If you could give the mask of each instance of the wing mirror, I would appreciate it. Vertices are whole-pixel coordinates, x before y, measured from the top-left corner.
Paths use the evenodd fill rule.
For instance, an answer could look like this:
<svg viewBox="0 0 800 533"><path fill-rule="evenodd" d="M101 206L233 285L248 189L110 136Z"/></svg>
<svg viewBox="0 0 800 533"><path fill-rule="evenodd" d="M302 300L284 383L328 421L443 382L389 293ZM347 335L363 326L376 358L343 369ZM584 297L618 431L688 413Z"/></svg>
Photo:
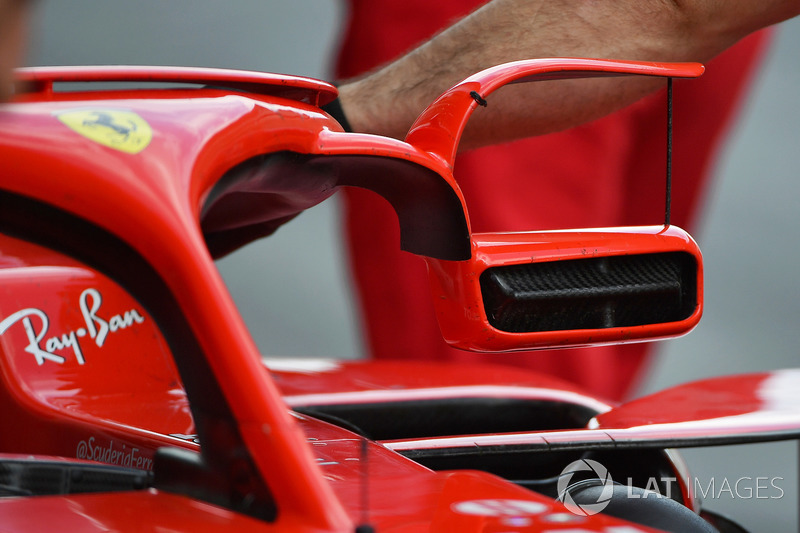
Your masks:
<svg viewBox="0 0 800 533"><path fill-rule="evenodd" d="M475 351L500 351L622 343L677 336L687 333L696 325L702 315L702 256L694 240L684 231L674 226L647 227L520 233L474 234L472 238L472 257L466 261L446 261L427 258L435 309L444 338L450 345Z"/></svg>
<svg viewBox="0 0 800 533"><path fill-rule="evenodd" d="M426 257L437 316L445 340L456 347L476 351L505 351L620 343L672 337L687 333L698 323L702 313L702 256L695 242L685 231L669 224L671 170L667 166L666 217L662 226L516 233L470 234L471 257L464 261L451 261ZM671 160L672 77L692 78L702 74L704 66L694 63L651 63L588 59L557 58L521 61L487 69L454 86L426 109L412 126L406 140L452 168L461 135L472 112L502 85L570 78L638 75L668 77L668 164Z"/></svg>

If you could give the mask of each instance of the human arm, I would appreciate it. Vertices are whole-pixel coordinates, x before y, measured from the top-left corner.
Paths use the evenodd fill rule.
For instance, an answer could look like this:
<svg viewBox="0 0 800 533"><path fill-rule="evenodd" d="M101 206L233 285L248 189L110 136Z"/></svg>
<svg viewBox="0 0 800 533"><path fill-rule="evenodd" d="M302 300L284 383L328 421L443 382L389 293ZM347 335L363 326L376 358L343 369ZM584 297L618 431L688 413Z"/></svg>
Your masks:
<svg viewBox="0 0 800 533"><path fill-rule="evenodd" d="M12 81L12 70L18 63L23 54L23 46L27 23L29 2L25 0L0 0L0 102L4 101L10 97Z"/></svg>
<svg viewBox="0 0 800 533"><path fill-rule="evenodd" d="M736 0L723 3L706 0L617 0L613 2L576 0L494 0L399 60L364 78L344 84L341 88L342 105L354 130L376 133L402 138L417 115L440 93L477 70L508 61L536 57L593 57L663 61L706 61L752 31L800 13L800 2ZM490 98L489 106L473 115L461 147L471 147L560 130L604 115L636 100L665 83L655 78L623 78L561 81L520 85L505 88Z"/></svg>

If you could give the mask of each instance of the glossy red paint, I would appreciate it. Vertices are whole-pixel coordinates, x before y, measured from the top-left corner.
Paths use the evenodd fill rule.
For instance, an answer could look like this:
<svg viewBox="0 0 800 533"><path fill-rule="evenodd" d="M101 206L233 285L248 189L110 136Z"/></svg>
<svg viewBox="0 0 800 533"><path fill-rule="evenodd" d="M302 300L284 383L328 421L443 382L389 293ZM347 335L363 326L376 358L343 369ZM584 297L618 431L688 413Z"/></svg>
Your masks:
<svg viewBox="0 0 800 533"><path fill-rule="evenodd" d="M221 89L96 91L81 93L50 92L48 84L56 80L105 81L124 77L125 72L73 69L44 69L22 73L24 78L42 83L41 92L23 94L18 102L4 106L0 114L4 127L0 135L0 157L4 160L3 188L73 213L119 237L155 269L177 299L231 408L238 428L264 480L281 489L275 492L279 524L305 523L328 531L348 528L349 517L323 477L267 374L263 372L258 354L208 254L199 226L201 208L212 186L227 170L252 157L271 152L350 154L390 157L438 169L428 155L396 140L336 134L340 127L316 107L269 96L232 94ZM192 447L190 443L122 423L109 423L97 418L87 424L67 421L53 424L64 446L33 445L35 432L9 451L24 449L70 456L102 441L102 446L147 449L148 460L156 447L166 444ZM154 132L145 150L134 155L99 143L72 130L58 119L59 115L76 109L121 110L138 115ZM7 402L20 408L19 420L34 428L37 415L54 417L54 409L19 393ZM143 71L134 72L133 79L179 79L195 81L213 78L208 72L170 72L149 76ZM81 369L81 379L101 383L105 374L91 365ZM74 306L75 294L65 294L60 306ZM250 76L224 73L235 81L250 81ZM54 331L71 330L69 324L53 323ZM333 191L312 197L315 204ZM118 352L120 358L135 357L135 353ZM109 402L105 395L96 401ZM143 378L141 372L130 379Z"/></svg>
<svg viewBox="0 0 800 533"><path fill-rule="evenodd" d="M236 423L262 477L281 489L273 494L281 512L277 522L289 524L304 523L325 530L346 529L350 521L320 472L268 375L263 371L258 353L208 253L199 226L200 207L212 186L225 171L243 160L273 150L291 150L306 154L317 146L319 131L339 126L313 106L255 95L238 95L219 90L203 89L193 92L127 92L109 97L95 92L89 99L73 93L28 95L25 103L8 104L1 110L0 157L4 162L3 188L78 215L120 237L153 267L176 297L236 418ZM58 113L77 108L123 109L140 115L153 129L153 137L146 149L135 156L101 145L74 132L57 120ZM84 434L71 438L76 447Z"/></svg>
<svg viewBox="0 0 800 533"><path fill-rule="evenodd" d="M0 449L4 452L32 453L91 459L149 470L156 448L160 446L197 446L173 435L189 435L195 432L187 401L169 349L150 315L112 280L72 259L31 243L0 235L0 248L4 251L0 266L0 352L2 356L0 397L5 419L10 426L28 428L24 432L0 431Z"/></svg>
<svg viewBox="0 0 800 533"><path fill-rule="evenodd" d="M447 91L430 105L413 124L407 136L406 141L430 153L445 164L448 168L452 168L460 139L469 117L479 104L478 99L486 100L496 89L508 84L563 79L636 75L664 77L693 78L702 75L705 67L696 63L654 63L574 58L547 58L513 62L487 69L468 78Z"/></svg>
<svg viewBox="0 0 800 533"><path fill-rule="evenodd" d="M427 258L448 339L474 349L506 349L670 336L687 330L700 318L701 306L684 322L602 332L567 331L533 337L496 335L486 340L486 318L469 312L481 298L474 278L487 267L527 261L681 250L695 257L701 273L701 257L692 239L675 227L519 234L471 234L465 203L449 167L462 127L477 102L468 93L475 89L483 99L503 83L560 77L630 74L691 77L703 71L698 65L667 65L585 60L536 60L491 69L466 81L425 112L405 141L347 133L317 106L336 94L330 85L300 78L204 69L126 67L28 69L20 73L21 92L15 102L0 107L0 251L0 405L8 425L0 433L0 452L82 459L147 469L158 447L198 450L194 434L199 435L207 468L222 476L211 480L249 485L250 460L255 476L266 484L278 510L273 522L261 521L190 495L194 478L177 487L158 479L157 488L126 492L0 499L4 532L29 533L57 523L63 532L156 529L175 531L349 531L364 521L383 531L533 531L641 532L654 530L603 515L577 517L554 500L484 471L434 471L402 455L463 447L479 454L487 446L546 451L658 446L696 436L711 424L681 394L716 394L739 407L715 411L723 421L741 415L746 423L727 427L725 438L769 439L774 429L796 433L800 421L784 414L792 395L767 395L773 407L756 404L752 394L730 392L745 385L762 392L769 375L696 387L616 408L555 380L520 371L483 366L450 367L433 363L338 363L265 372L259 354L214 265L207 244L210 229L247 229L251 223L273 226L328 197L340 185L372 187L399 204L421 201L415 188L374 186L383 174L446 194L425 208L431 213L444 205L455 224L428 248L433 252L452 235L464 240L467 256L457 260ZM596 427L584 428L586 420L495 435L411 436L377 442L301 411L378 406L378 422L396 407L444 405L470 421L470 401L499 401L483 415L488 419L517 402L596 416ZM200 88L57 91L56 83L124 80L199 83ZM222 218L209 223L209 204L230 192L238 201L262 194L265 210L222 211ZM136 281L137 268L169 297L156 301L176 306L178 317L155 307ZM115 122L110 113L119 112L151 133L132 153L121 149L135 128ZM284 175L251 163L276 154L296 162L278 169L305 170ZM121 137L103 143L87 129L102 122ZM667 399L675 417L650 419L652 408ZM61 229L46 219L54 207L70 223ZM780 425L754 423L764 413L780 414ZM88 110L96 115L68 123L64 114ZM9 198L33 209L18 214ZM66 240L75 254L55 251ZM411 233L438 230L411 225ZM76 228L88 229L87 236L69 233ZM412 237L401 244L418 246Z"/></svg>
<svg viewBox="0 0 800 533"><path fill-rule="evenodd" d="M713 440L736 434L744 439L749 435L761 435L767 438L797 438L800 409L797 393L800 388L800 372L793 369L706 379L677 386L627 403L597 417L592 426L609 432L620 441L669 435L675 438Z"/></svg>
<svg viewBox="0 0 800 533"><path fill-rule="evenodd" d="M457 347L474 351L501 351L522 350L558 346L563 347L639 341L677 336L689 332L699 321L702 314L702 302L703 286L701 253L693 239L683 230L674 226L655 226L651 227L494 234L475 234L472 238L473 253L469 261L455 262L427 258L435 308L443 336L447 342ZM513 333L497 329L488 321L479 279L482 273L492 267L555 261L627 255L633 251L638 254L652 254L668 252L684 252L694 257L697 267L697 304L691 315L680 321L619 328Z"/></svg>
<svg viewBox="0 0 800 533"><path fill-rule="evenodd" d="M225 88L242 90L254 93L287 98L316 106L324 105L334 99L337 93L336 88L325 82L302 77L249 71L238 71L208 68L189 67L115 66L96 66L77 69L71 67L21 68L16 70L16 96L34 94L33 99L54 94L54 83L118 82L175 83L209 85L213 86L217 84Z"/></svg>
<svg viewBox="0 0 800 533"><path fill-rule="evenodd" d="M476 450L482 447L505 446L536 450L622 448L662 448L747 443L800 438L800 413L797 396L800 374L797 370L781 370L772 372L713 378L677 386L604 411L588 423L587 429L533 432L498 435L476 435L383 442L386 446L397 451L469 448Z"/></svg>
<svg viewBox="0 0 800 533"><path fill-rule="evenodd" d="M411 477L397 470L382 483L376 483L372 496L378 503L371 508L372 525L380 532L467 531L490 531L555 532L579 526L581 532L602 532L649 533L657 530L641 526L632 526L624 521L602 514L584 520L568 513L562 505L509 484L503 480L475 472L458 472ZM0 501L5 531L13 533L45 530L57 522L61 531L74 532L141 531L143 519L158 524L159 530L204 533L231 531L275 532L279 531L314 532L321 531L302 519L278 524L269 524L211 505L160 491L151 491L108 494L81 494L69 498L43 497ZM480 511L494 505L509 505L509 514L482 515L476 513L474 503L484 503ZM355 482L344 489L344 495L356 494L359 488Z"/></svg>
<svg viewBox="0 0 800 533"><path fill-rule="evenodd" d="M454 367L447 363L432 361L350 361L323 359L300 359L266 358L265 364L275 379L284 398L321 394L394 393L402 393L408 390L433 390L441 387L443 374L447 375L446 383L454 387L463 388L489 386L501 388L520 388L544 390L583 395L582 391L574 385L545 374L535 374L507 366L483 364L465 364ZM584 396L587 400L597 401L588 396Z"/></svg>

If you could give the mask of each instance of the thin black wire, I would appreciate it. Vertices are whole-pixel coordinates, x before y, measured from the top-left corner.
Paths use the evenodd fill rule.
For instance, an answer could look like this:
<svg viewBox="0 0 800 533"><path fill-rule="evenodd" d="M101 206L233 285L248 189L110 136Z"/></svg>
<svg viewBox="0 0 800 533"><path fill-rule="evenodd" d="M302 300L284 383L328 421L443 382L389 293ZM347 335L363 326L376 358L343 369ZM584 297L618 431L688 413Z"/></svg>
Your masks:
<svg viewBox="0 0 800 533"><path fill-rule="evenodd" d="M665 226L669 226L671 222L671 201L672 179L672 148L673 126L673 80L671 77L667 79L667 150L666 187L665 210Z"/></svg>
<svg viewBox="0 0 800 533"><path fill-rule="evenodd" d="M356 526L355 533L375 533L375 529L369 522L369 465L368 461L369 443L365 437L360 438L360 448L361 484L361 500L362 512L361 523Z"/></svg>

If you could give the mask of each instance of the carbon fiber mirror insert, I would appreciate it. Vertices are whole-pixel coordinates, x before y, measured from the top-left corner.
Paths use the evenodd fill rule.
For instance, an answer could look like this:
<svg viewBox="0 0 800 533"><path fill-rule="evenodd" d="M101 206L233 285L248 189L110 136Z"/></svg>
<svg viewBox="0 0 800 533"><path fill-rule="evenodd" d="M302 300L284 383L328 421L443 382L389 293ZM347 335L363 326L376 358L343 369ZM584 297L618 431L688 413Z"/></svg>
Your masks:
<svg viewBox="0 0 800 533"><path fill-rule="evenodd" d="M625 255L500 266L487 269L479 276L484 307L489 323L499 330L513 333L616 328L680 321L690 317L698 306L697 265L694 256L685 252L671 252L634 255Z"/></svg>

